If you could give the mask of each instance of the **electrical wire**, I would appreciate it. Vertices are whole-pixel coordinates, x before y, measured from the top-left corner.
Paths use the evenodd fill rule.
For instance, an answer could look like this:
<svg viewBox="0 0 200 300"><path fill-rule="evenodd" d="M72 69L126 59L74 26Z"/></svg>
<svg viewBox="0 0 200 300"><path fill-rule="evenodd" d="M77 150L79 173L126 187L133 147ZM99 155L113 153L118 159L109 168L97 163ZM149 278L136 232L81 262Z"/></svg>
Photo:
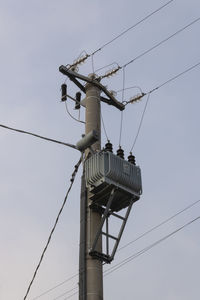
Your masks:
<svg viewBox="0 0 200 300"><path fill-rule="evenodd" d="M121 145L122 132L123 126L123 111L121 111L120 127L119 140L119 148ZM123 68L123 81L122 96L122 104L124 101L124 97L125 81L125 68Z"/></svg>
<svg viewBox="0 0 200 300"><path fill-rule="evenodd" d="M141 94L142 92L142 90L140 86L132 86L130 87L129 87L122 89L116 91L116 93L117 93L128 90L132 89L136 89L136 88L140 90Z"/></svg>
<svg viewBox="0 0 200 300"><path fill-rule="evenodd" d="M150 91L147 93L152 93L164 86L169 83L175 80L183 75L199 66L200 66L200 62L199 62L194 65L186 69L182 72L173 77L166 81L154 88Z"/></svg>
<svg viewBox="0 0 200 300"><path fill-rule="evenodd" d="M70 281L75 278L80 274L78 273L66 279L60 283L47 290L41 294L31 299L32 300L36 300L47 294L52 291L61 286L67 282Z"/></svg>
<svg viewBox="0 0 200 300"><path fill-rule="evenodd" d="M118 67L119 66L117 62L113 62L113 63L108 64L100 68L95 70L95 73L105 68L115 65Z"/></svg>
<svg viewBox="0 0 200 300"><path fill-rule="evenodd" d="M157 225L151 228L133 240L129 242L123 246L118 249L118 252L122 250L130 245L134 243L145 236L157 229L163 225L167 223L179 215L186 211L200 202L200 200L197 200L176 213L170 217L163 221Z"/></svg>
<svg viewBox="0 0 200 300"><path fill-rule="evenodd" d="M140 20L113 38L101 46L90 54L88 54L84 51L86 55L85 58L86 59L90 57L91 57L92 63L92 68L94 74L94 64L93 57L96 53L100 51L104 48L109 45L122 36L128 32L142 23L155 14L160 11L174 1L175 0L170 0L155 10L150 13ZM78 64L76 63L71 64L73 65L69 65L69 68L74 67ZM80 57L83 52L82 51L78 58L80 58Z"/></svg>
<svg viewBox="0 0 200 300"><path fill-rule="evenodd" d="M43 250L37 266L35 270L32 278L30 282L24 297L23 300L27 299L27 297L30 291L32 285L36 277L38 271L40 267L45 254L49 245L53 234L55 230L59 220L61 214L63 210L65 205L70 191L73 185L75 177L78 171L80 165L82 161L82 154L77 164L75 165L74 170L71 176L71 180L70 178L71 183L68 189L62 205L57 216L54 224L51 231L46 244Z"/></svg>
<svg viewBox="0 0 200 300"><path fill-rule="evenodd" d="M200 216L198 216L182 226L178 228L174 231L160 239L148 246L130 256L123 260L119 263L105 271L104 273L105 275L103 276L106 276L112 273L126 264L135 259L141 255L145 253L156 246L170 237L174 235L185 228L186 227L190 225L200 219Z"/></svg>
<svg viewBox="0 0 200 300"><path fill-rule="evenodd" d="M176 213L170 217L166 219L157 225L153 227L146 231L142 234L133 240L129 242L120 248L119 248L117 252L118 252L122 250L147 235L163 225L167 223L173 219L180 215L184 212L191 208L200 202L200 199L190 204ZM69 281L70 281L75 278L81 273L79 272L70 277L66 279L60 283L47 290L41 294L31 299L32 300L36 300L47 294L52 291Z"/></svg>
<svg viewBox="0 0 200 300"><path fill-rule="evenodd" d="M77 292L74 293L63 300L71 299L70 298L77 294L79 293Z"/></svg>
<svg viewBox="0 0 200 300"><path fill-rule="evenodd" d="M106 43L101 46L96 50L91 54L93 55L100 51L104 48L109 45L122 36L132 29L136 27L140 24L145 21L152 16L167 6L175 0L171 0L165 3L165 4L153 11L143 18L130 27L125 30L121 33L116 36Z"/></svg>
<svg viewBox="0 0 200 300"><path fill-rule="evenodd" d="M64 296L72 291L76 290L79 288L77 286L73 288L60 295L53 299L54 300L56 300Z"/></svg>
<svg viewBox="0 0 200 300"><path fill-rule="evenodd" d="M140 132L141 128L144 118L144 117L147 107L150 97L150 92L147 97L147 98L142 114L138 128L133 144L130 151L131 153L135 145Z"/></svg>
<svg viewBox="0 0 200 300"><path fill-rule="evenodd" d="M157 86L151 90L147 92L143 93L141 93L142 98L143 97L149 94L153 93L162 87L171 82L182 76L188 72L198 67L199 65L200 67L200 62L199 62L194 65L186 69L180 73L171 78ZM124 101L125 106L126 105L132 103L132 100L128 101ZM134 87L129 87L124 90L129 89L133 88ZM121 91L123 90L118 90Z"/></svg>
<svg viewBox="0 0 200 300"><path fill-rule="evenodd" d="M80 123L85 124L85 122L78 119L73 116L69 111L66 100L65 103L66 110L70 117L74 120Z"/></svg>
<svg viewBox="0 0 200 300"><path fill-rule="evenodd" d="M133 63L133 62L147 54L153 50L158 47L172 38L182 32L188 28L193 25L200 20L200 17L198 17L198 18L194 20L174 33L161 41L153 46L147 50L143 52L139 55L122 66L121 67L121 68L126 67L130 64Z"/></svg>
<svg viewBox="0 0 200 300"><path fill-rule="evenodd" d="M109 140L108 136L105 125L102 114L101 112L101 119L103 127L104 132L107 139L108 142Z"/></svg>
<svg viewBox="0 0 200 300"><path fill-rule="evenodd" d="M10 130L21 133L29 135L45 140L56 143L76 149L76 146L71 144L60 141L53 139L49 138L33 133L19 129L14 128L6 126L7 125L0 124L0 127Z"/></svg>

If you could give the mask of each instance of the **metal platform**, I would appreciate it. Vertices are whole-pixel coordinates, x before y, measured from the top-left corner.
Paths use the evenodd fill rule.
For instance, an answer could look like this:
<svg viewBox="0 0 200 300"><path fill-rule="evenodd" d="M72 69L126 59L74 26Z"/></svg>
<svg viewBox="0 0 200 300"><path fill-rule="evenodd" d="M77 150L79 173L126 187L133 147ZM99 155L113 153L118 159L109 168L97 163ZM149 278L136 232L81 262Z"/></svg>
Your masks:
<svg viewBox="0 0 200 300"><path fill-rule="evenodd" d="M113 259L120 241L123 232L129 215L133 204L135 201L139 200L142 190L141 173L140 168L110 152L100 152L91 156L85 163L85 175L86 185L89 191L90 199L91 201L90 208L97 211L102 214L102 219L91 247L90 252L91 256L107 263L110 263ZM121 219L121 225L118 234L114 236L109 233L109 222L111 221L111 217L115 217ZM98 252L96 248L98 241L102 236L106 237L105 253L103 252ZM118 213L124 208L126 213L122 216ZM111 250L110 243L111 238L114 243Z"/></svg>

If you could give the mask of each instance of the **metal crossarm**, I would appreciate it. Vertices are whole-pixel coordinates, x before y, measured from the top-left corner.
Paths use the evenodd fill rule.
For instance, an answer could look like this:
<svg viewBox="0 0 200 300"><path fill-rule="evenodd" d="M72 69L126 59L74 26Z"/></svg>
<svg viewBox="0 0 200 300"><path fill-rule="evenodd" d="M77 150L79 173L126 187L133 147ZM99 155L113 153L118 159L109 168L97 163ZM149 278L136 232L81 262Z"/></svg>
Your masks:
<svg viewBox="0 0 200 300"><path fill-rule="evenodd" d="M69 77L69 79L75 83L85 94L86 92L84 85L80 83L77 79L79 79L83 81L91 84L95 86L101 90L108 98L102 97L100 97L101 101L105 102L110 105L112 105L119 109L120 110L124 110L125 108L124 104L123 104L116 100L112 93L109 92L106 87L99 82L99 79L95 79L82 75L67 68L66 66L62 65L59 67L59 71L63 74Z"/></svg>

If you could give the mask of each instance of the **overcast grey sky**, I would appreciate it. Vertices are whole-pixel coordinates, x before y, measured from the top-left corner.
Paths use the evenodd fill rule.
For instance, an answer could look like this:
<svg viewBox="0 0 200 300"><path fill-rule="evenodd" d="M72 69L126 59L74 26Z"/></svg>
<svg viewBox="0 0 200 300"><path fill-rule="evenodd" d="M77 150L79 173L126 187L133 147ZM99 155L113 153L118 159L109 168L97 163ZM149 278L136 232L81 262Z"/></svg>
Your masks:
<svg viewBox="0 0 200 300"><path fill-rule="evenodd" d="M1 42L0 69L0 123L44 135L71 143L76 143L84 131L84 125L73 120L67 115L64 104L60 102L60 86L66 78L57 70L61 64L72 63L83 50L90 53L166 2L162 0L88 1L18 0L0 0L0 36ZM69 184L70 176L79 157L78 151L0 128L1 149L0 164L1 185L0 194L0 243L1 247L0 292L0 300L19 300L23 298ZM135 204L131 214L120 245L124 245L144 232L193 202L199 200L199 171L200 167L199 114L200 110L199 93L199 67L170 83L151 95L139 137L133 151L142 170L143 194L140 201ZM178 300L198 299L200 294L199 277L200 257L199 220L161 244L104 278L104 299L121 299ZM200 16L200 4L198 0L174 0L171 4L105 48L94 56L94 65L96 70L115 61L122 65ZM197 23L145 56L125 68L125 87L140 86L143 91L148 91L158 85L200 61L200 22ZM29 296L30 300L65 280L78 272L80 169L67 203ZM167 224L117 254L113 265L147 246L200 215L200 203L196 205ZM128 106L124 114L122 138L122 146L127 157L135 137L146 99ZM116 151L119 141L120 111L103 103L102 111L108 135ZM79 286L77 277L40 298L42 300L52 300L71 289ZM121 90L123 80L121 70L116 76L102 81L111 90ZM80 73L87 75L92 72L91 58L79 69ZM68 92L73 96L78 89L68 81ZM128 99L139 92L135 89L126 91L124 97ZM69 108L72 114L77 117L77 112L73 111L73 103L69 102ZM102 146L107 142L102 130ZM81 118L84 119L84 109L81 108ZM70 293L58 298L64 300ZM117 97L121 102L122 96L118 93ZM77 294L70 299L79 299Z"/></svg>

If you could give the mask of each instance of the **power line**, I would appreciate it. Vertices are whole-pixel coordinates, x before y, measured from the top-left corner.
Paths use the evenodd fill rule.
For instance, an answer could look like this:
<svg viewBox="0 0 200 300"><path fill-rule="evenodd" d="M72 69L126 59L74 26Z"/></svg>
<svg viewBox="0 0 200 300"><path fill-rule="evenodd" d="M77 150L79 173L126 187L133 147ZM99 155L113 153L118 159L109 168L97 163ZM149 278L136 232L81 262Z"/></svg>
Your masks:
<svg viewBox="0 0 200 300"><path fill-rule="evenodd" d="M165 4L153 11L149 14L140 20L130 27L125 30L121 33L119 34L109 41L101 46L90 55L93 55L100 51L104 48L109 45L122 36L132 29L136 27L140 24L145 21L152 16L167 6L175 0L171 0L165 3Z"/></svg>
<svg viewBox="0 0 200 300"><path fill-rule="evenodd" d="M101 112L101 119L103 127L104 132L107 139L108 142L109 140L108 135L106 129L104 121L102 114Z"/></svg>
<svg viewBox="0 0 200 300"><path fill-rule="evenodd" d="M200 199L192 203L187 206L170 217L166 219L157 225L151 228L133 240L129 242L117 250L119 251L123 250L125 248L134 243L138 240L142 238L168 222L175 218L179 215L186 211L200 202ZM36 300L40 298L50 292L54 290L67 282L75 278L80 274L78 273L66 279L60 283L51 288L47 290L41 294L31 299L32 300Z"/></svg>
<svg viewBox="0 0 200 300"><path fill-rule="evenodd" d="M80 123L85 124L85 122L78 119L73 116L69 111L66 100L65 103L66 110L69 116L74 120ZM79 109L79 111L80 111L80 110Z"/></svg>
<svg viewBox="0 0 200 300"><path fill-rule="evenodd" d="M175 36L182 32L200 20L200 17L198 17L198 18L194 20L190 23L180 29L171 35L164 39L147 50L143 52L139 55L122 66L120 67L122 68L127 66L135 61L140 58L147 54L164 43Z"/></svg>
<svg viewBox="0 0 200 300"><path fill-rule="evenodd" d="M66 298L63 300L66 300L72 297L78 293L79 292L76 292Z"/></svg>
<svg viewBox="0 0 200 300"><path fill-rule="evenodd" d="M119 148L121 145L122 132L123 126L123 111L121 111L120 126L119 141ZM123 68L123 82L122 97L122 104L124 101L124 97L125 81L125 68Z"/></svg>
<svg viewBox="0 0 200 300"><path fill-rule="evenodd" d="M175 80L188 72L194 69L200 65L200 62L199 62L194 65L188 68L182 72L173 77L168 80L164 82L158 86L154 88L150 91L147 93L145 94L152 93L157 90L164 86L165 85Z"/></svg>
<svg viewBox="0 0 200 300"><path fill-rule="evenodd" d="M25 300L27 297L30 291L30 289L34 281L41 264L44 257L45 253L46 252L51 240L53 234L55 230L61 214L63 210L65 205L70 191L74 182L75 177L78 171L78 169L82 161L82 154L81 157L76 165L75 164L74 170L71 176L71 180L70 178L71 183L68 189L62 205L57 216L54 224L49 236L46 244L43 250L38 264L35 270L32 278L28 287L25 295L23 299Z"/></svg>
<svg viewBox="0 0 200 300"><path fill-rule="evenodd" d="M196 217L198 218L193 219L189 222L178 228L174 231L160 239L148 246L130 256L123 260L121 262L110 268L104 272L106 274L103 276L106 276L110 274L123 266L131 261L135 259L141 255L145 253L156 246L170 237L174 235L186 227L190 225L196 221L200 219L200 216Z"/></svg>
<svg viewBox="0 0 200 300"><path fill-rule="evenodd" d="M134 243L145 236L157 229L163 225L167 223L176 217L189 209L200 202L200 200L197 200L176 213L170 217L163 221L157 225L151 228L133 240L129 242L117 250L119 251L123 250L125 248Z"/></svg>
<svg viewBox="0 0 200 300"><path fill-rule="evenodd" d="M32 300L36 300L47 294L52 291L61 286L67 282L75 278L80 274L78 273L66 279L60 283L47 290L41 294L31 299Z"/></svg>
<svg viewBox="0 0 200 300"><path fill-rule="evenodd" d="M135 145L140 132L141 127L143 122L144 117L147 107L150 97L150 94L148 94L147 98L142 114L140 122L138 128L133 144L130 151L131 153Z"/></svg>
<svg viewBox="0 0 200 300"><path fill-rule="evenodd" d="M101 50L112 43L119 38L125 34L129 31L136 27L142 23L155 14L160 11L174 1L175 0L170 0L160 7L153 11L143 18L116 36L101 46L90 54L87 54L85 51L85 56L83 57L81 57L81 53L78 58L73 64L69 65L69 68L75 67L80 63L84 62L87 58L91 57L92 66L93 74L94 72L94 55Z"/></svg>
<svg viewBox="0 0 200 300"><path fill-rule="evenodd" d="M0 123L0 127L10 130L21 133L29 135L45 140L56 143L76 149L76 146L71 144L60 141L53 139L49 138L33 133L19 129L9 127L5 125L1 124Z"/></svg>
<svg viewBox="0 0 200 300"><path fill-rule="evenodd" d="M77 285L76 287L73 288L60 295L53 299L54 300L56 300L60 298L73 291L78 289Z"/></svg>
<svg viewBox="0 0 200 300"><path fill-rule="evenodd" d="M157 86L151 90L147 92L143 93L141 93L140 98L141 98L156 91L167 84L173 81L190 71L198 67L199 65L200 67L200 62L199 62L194 65L186 69L180 73L171 78ZM135 98L134 98L129 101L124 101L125 106L126 105L132 103ZM128 89L131 89L135 87L133 86L134 87L129 87L124 90ZM123 90L119 90L118 92L122 91Z"/></svg>

